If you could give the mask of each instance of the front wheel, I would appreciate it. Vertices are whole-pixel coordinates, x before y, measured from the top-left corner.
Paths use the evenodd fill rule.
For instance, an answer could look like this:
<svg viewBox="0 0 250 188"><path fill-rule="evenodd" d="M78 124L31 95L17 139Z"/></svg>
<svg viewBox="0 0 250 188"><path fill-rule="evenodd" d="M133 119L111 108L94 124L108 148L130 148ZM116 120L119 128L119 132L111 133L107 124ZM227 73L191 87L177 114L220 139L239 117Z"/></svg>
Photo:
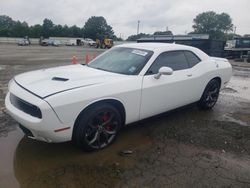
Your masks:
<svg viewBox="0 0 250 188"><path fill-rule="evenodd" d="M78 122L74 130L73 139L76 143L77 145L86 150L96 150L104 148L111 144L115 139L120 129L121 125L121 118L120 114L116 108L109 104L99 104L97 107L97 105L90 107L87 111L83 113Z"/></svg>
<svg viewBox="0 0 250 188"><path fill-rule="evenodd" d="M198 103L198 107L201 109L209 109L213 108L213 107L216 103L218 99L219 95L220 88L220 84L218 80L214 79L207 84L207 85L199 102Z"/></svg>

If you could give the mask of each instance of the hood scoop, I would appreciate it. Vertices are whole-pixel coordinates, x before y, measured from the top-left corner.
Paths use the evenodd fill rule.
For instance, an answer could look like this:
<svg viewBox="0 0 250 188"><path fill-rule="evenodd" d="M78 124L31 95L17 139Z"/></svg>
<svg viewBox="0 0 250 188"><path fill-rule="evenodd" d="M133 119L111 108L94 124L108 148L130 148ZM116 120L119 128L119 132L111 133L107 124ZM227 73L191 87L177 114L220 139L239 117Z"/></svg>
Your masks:
<svg viewBox="0 0 250 188"><path fill-rule="evenodd" d="M65 82L69 80L68 78L57 77L53 77L52 80L56 81L60 81Z"/></svg>

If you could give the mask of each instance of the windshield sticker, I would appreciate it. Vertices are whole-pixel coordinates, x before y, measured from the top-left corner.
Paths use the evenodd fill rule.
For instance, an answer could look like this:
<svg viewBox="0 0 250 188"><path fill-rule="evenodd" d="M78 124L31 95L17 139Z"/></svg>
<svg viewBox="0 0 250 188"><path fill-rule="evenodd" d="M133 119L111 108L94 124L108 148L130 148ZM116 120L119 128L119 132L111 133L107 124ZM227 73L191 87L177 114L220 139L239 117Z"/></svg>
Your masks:
<svg viewBox="0 0 250 188"><path fill-rule="evenodd" d="M144 51L140 50L133 50L132 53L142 56L146 56L148 53Z"/></svg>

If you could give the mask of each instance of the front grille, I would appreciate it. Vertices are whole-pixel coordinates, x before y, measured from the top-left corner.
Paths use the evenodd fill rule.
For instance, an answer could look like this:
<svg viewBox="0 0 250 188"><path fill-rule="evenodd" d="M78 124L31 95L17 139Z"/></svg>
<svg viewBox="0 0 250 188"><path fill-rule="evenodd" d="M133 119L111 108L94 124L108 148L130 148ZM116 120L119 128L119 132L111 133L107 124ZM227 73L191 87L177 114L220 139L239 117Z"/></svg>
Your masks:
<svg viewBox="0 0 250 188"><path fill-rule="evenodd" d="M41 119L42 118L42 114L40 109L36 106L29 103L28 102L23 100L16 96L11 93L10 94L10 100L11 104L20 110L28 114L30 114L30 115Z"/></svg>

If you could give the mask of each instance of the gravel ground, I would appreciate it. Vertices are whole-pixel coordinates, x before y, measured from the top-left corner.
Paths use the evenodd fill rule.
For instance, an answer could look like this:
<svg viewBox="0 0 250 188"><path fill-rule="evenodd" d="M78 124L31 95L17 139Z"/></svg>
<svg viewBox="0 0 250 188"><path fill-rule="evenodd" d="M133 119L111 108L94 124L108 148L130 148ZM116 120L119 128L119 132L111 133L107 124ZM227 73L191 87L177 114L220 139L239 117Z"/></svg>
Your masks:
<svg viewBox="0 0 250 188"><path fill-rule="evenodd" d="M0 188L15 187L30 188L51 187L151 187L250 187L250 66L233 63L234 67L233 76L227 88L222 91L219 100L213 110L207 111L199 111L195 105L191 105L151 118L123 128L115 143L110 147L99 152L85 153L74 147L71 143L49 144L31 140L23 136L15 121L6 114L3 101L7 91L7 83L14 75L31 70L69 64L72 56L76 55L79 61L83 62L86 50L79 47L19 47L11 45L0 45L0 152L0 184ZM89 55L100 54L101 50L89 49ZM122 154L123 150L128 150L130 154Z"/></svg>

